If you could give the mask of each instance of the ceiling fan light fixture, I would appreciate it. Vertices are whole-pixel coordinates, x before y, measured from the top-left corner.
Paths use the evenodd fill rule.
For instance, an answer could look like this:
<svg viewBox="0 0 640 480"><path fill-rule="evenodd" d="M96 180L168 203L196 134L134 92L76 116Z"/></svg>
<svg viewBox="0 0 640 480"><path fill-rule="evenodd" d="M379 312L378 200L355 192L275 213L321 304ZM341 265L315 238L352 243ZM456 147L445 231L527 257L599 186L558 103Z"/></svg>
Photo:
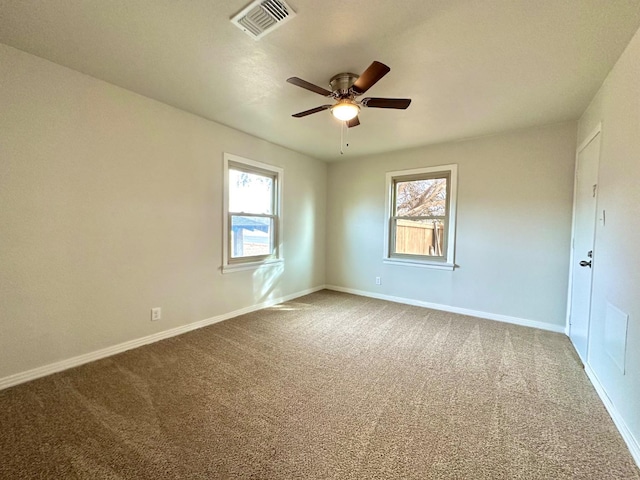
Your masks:
<svg viewBox="0 0 640 480"><path fill-rule="evenodd" d="M341 100L335 105L331 108L331 112L334 117L342 121L347 121L351 120L356 117L359 113L360 108L356 103L350 100Z"/></svg>

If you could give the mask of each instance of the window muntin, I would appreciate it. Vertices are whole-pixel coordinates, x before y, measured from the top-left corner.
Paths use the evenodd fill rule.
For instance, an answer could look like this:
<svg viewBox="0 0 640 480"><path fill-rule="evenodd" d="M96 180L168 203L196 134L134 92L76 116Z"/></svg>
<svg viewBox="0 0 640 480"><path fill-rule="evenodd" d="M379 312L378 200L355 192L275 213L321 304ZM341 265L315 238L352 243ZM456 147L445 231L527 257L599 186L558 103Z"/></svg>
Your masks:
<svg viewBox="0 0 640 480"><path fill-rule="evenodd" d="M444 165L446 166L424 168L387 173L387 221L385 229L385 262L439 268L453 269L454 263L455 217L457 165Z"/></svg>
<svg viewBox="0 0 640 480"><path fill-rule="evenodd" d="M278 240L280 224L279 204L282 170L276 167L245 159L229 154L225 154L225 231L223 271L227 268L231 270L239 268L254 268L258 266L280 260L279 244Z"/></svg>

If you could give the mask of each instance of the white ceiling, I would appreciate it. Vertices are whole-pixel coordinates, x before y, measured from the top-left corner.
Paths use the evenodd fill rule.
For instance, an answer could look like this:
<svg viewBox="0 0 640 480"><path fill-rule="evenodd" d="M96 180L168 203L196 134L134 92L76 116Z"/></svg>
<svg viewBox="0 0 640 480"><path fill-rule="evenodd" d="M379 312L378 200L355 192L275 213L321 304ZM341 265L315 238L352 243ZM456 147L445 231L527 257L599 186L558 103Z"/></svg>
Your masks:
<svg viewBox="0 0 640 480"><path fill-rule="evenodd" d="M0 38L1 42L166 103L326 161L339 159L340 125L326 111L299 120L290 115L326 103L325 98L284 82L289 76L297 76L328 89L329 77L344 71L360 73L375 59L389 65L392 71L368 92L367 96L412 97L413 102L407 111L366 109L360 114L361 126L349 130L349 148L346 157L388 151L578 118L640 24L640 0L287 0L298 16L257 42L251 39L229 22L250 0L0 0Z"/></svg>

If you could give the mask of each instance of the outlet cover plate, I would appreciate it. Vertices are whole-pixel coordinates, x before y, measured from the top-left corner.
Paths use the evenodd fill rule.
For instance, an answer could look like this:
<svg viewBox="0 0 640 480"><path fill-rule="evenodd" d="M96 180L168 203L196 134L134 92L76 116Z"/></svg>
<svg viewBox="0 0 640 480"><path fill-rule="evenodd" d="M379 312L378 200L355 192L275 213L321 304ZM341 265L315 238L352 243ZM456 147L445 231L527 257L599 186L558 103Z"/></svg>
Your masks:
<svg viewBox="0 0 640 480"><path fill-rule="evenodd" d="M156 321L161 319L161 309L160 307L156 307L151 309L151 321Z"/></svg>

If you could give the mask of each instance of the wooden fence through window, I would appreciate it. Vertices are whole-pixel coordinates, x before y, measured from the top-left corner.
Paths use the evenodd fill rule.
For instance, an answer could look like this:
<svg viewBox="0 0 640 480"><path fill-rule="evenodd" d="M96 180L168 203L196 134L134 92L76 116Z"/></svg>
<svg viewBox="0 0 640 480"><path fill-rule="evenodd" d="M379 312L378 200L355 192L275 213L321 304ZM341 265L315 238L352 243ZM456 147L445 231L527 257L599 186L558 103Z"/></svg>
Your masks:
<svg viewBox="0 0 640 480"><path fill-rule="evenodd" d="M444 233L444 224L440 222L429 221L424 223L410 220L398 220L396 228L395 248L396 253L403 254L425 255L432 256L442 256Z"/></svg>

